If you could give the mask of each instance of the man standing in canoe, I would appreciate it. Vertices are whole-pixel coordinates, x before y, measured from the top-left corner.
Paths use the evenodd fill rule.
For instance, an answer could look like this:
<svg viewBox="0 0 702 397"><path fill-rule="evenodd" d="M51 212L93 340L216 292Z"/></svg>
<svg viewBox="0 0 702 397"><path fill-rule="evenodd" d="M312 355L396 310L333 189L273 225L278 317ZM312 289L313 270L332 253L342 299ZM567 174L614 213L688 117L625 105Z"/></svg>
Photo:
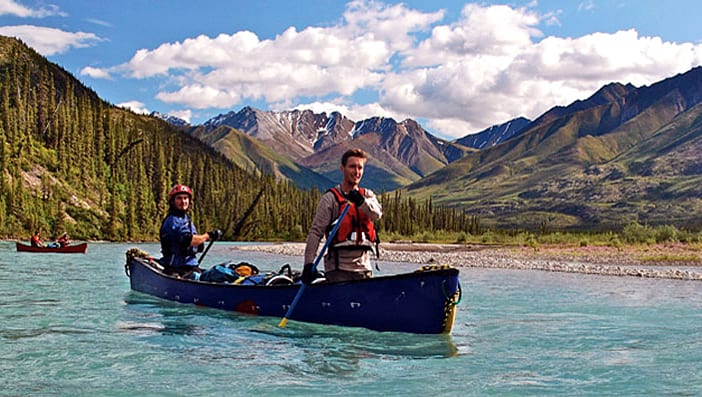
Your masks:
<svg viewBox="0 0 702 397"><path fill-rule="evenodd" d="M343 154L341 161L342 182L324 193L320 199L312 226L307 236L302 281L308 284L314 280L313 264L322 237L328 235L338 217L346 206L351 206L343 219L324 257L325 280L332 282L363 279L372 277L371 255L374 245L377 253L378 238L373 223L382 217L382 208L375 194L369 189L360 188L359 184L362 177L367 159L366 153L360 149L350 149Z"/></svg>
<svg viewBox="0 0 702 397"><path fill-rule="evenodd" d="M185 276L199 269L196 254L203 251L205 242L209 240L219 240L223 233L218 229L199 235L188 214L192 199L192 190L186 185L177 184L173 187L168 195L169 211L161 226L160 235L161 248L163 256L159 261L165 268L167 272Z"/></svg>

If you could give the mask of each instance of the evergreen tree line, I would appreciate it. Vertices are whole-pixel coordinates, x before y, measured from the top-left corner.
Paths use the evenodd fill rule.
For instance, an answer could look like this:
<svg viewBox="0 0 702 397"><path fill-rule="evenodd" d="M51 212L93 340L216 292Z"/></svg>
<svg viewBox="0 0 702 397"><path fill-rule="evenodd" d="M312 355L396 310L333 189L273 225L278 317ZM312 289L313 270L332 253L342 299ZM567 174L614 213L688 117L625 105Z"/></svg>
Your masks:
<svg viewBox="0 0 702 397"><path fill-rule="evenodd" d="M242 169L205 144L159 119L135 114L102 101L95 92L84 86L59 66L51 63L18 40L0 36L0 236L27 239L35 229L41 228L45 238L68 232L73 238L118 241L156 240L161 221L167 212L167 194L174 183L188 184L194 191L192 217L201 232L220 227L228 239L251 240L303 240L311 224L320 194L317 190L300 190L290 183ZM378 226L381 231L410 235L418 231L476 231L480 223L455 209L435 208L429 199L421 202L405 197L398 191L379 195L386 214ZM241 219L259 192L264 193L245 219ZM234 226L243 223L241 234L235 235Z"/></svg>

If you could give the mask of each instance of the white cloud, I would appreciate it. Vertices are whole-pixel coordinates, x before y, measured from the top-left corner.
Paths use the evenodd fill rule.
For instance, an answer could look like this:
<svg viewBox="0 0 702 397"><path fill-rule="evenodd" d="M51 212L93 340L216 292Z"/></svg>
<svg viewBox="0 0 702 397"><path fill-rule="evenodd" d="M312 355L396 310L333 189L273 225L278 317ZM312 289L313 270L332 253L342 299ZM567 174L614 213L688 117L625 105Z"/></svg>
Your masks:
<svg viewBox="0 0 702 397"><path fill-rule="evenodd" d="M415 49L407 53L404 63L406 67L429 66L449 62L460 61L473 57L487 58L489 62L494 58L509 57L529 47L532 43L531 37L541 35L540 31L534 27L540 22L538 16L533 12L526 9L514 9L502 5L486 7L482 7L475 4L467 4L462 11L462 19L454 24L438 26L434 28L430 37L417 45Z"/></svg>
<svg viewBox="0 0 702 397"><path fill-rule="evenodd" d="M444 18L445 11L441 10L431 13L426 13L409 9L403 4L388 5L383 3L371 0L355 0L348 3L344 18L345 24L338 27L344 36L351 37L361 37L372 36L375 40L379 40L390 45L390 49L394 51L401 51L412 47L414 40L409 33L427 30L435 23Z"/></svg>
<svg viewBox="0 0 702 397"><path fill-rule="evenodd" d="M27 7L12 0L0 0L0 15L13 15L19 17L28 17L41 18L49 16L66 16L66 14L60 11L56 5L49 5L45 7L34 9Z"/></svg>
<svg viewBox="0 0 702 397"><path fill-rule="evenodd" d="M85 67L80 71L80 75L83 75L91 77L97 79L110 79L111 77L109 71L105 69L91 67L87 66L89 67Z"/></svg>
<svg viewBox="0 0 702 397"><path fill-rule="evenodd" d="M659 37L642 37L633 29L610 33L594 33L574 38L544 37L539 26L560 24L557 10L540 15L532 5L518 8L503 5L485 6L474 3L466 3L458 20L445 22L445 11L425 12L410 9L404 3L389 5L369 0L354 0L349 3L341 21L333 26L305 28L299 31L292 26L272 39L261 40L254 32L243 31L211 37L204 35L137 51L129 62L105 70L86 68L83 72L94 77L107 77L118 72L133 78L158 78L164 81L162 91L155 96L159 100L196 109L229 108L245 102L263 101L272 106L308 106L319 109L337 109L352 119L359 120L374 116L392 117L399 121L407 117L426 120L429 127L443 136L459 137L520 116L534 118L554 105L564 105L589 96L604 84L618 82L645 85L687 70L702 63L702 45L665 42ZM579 9L586 11L595 3L585 0Z"/></svg>
<svg viewBox="0 0 702 397"><path fill-rule="evenodd" d="M86 18L85 20L90 23L105 27L111 27L114 26L110 23L106 21L100 19L92 18Z"/></svg>
<svg viewBox="0 0 702 397"><path fill-rule="evenodd" d="M664 42L659 37L641 37L634 29L611 34L595 33L577 38L547 37L535 42L540 33L536 28L540 20L532 11L501 6L483 7L468 4L464 10L464 19L453 25L435 27L431 36L417 45L415 51L408 51L405 60L406 68L387 75L383 82L384 87L381 103L387 108L429 120L429 125L448 136L459 137L520 116L534 118L555 105L565 105L591 95L601 86L611 82L631 83L639 86L652 83L700 64L702 47L688 43L681 44Z"/></svg>
<svg viewBox="0 0 702 397"><path fill-rule="evenodd" d="M198 84L185 86L174 92L162 92L157 94L156 98L167 103L183 103L198 109L202 109L211 107L220 108L224 108L229 107L239 102L240 96L233 91L228 89L217 89L210 86L205 86Z"/></svg>
<svg viewBox="0 0 702 397"><path fill-rule="evenodd" d="M578 5L577 10L580 11L591 11L595 9L595 5L593 0L586 0L588 1L580 2Z"/></svg>
<svg viewBox="0 0 702 397"><path fill-rule="evenodd" d="M301 103L291 108L293 109L304 110L309 109L316 113L325 113L329 114L333 112L338 112L355 122L361 121L373 117L381 117L392 118L399 122L411 117L409 115L397 113L384 108L378 103L373 103L361 105L345 103L342 99L341 101ZM288 110L292 107L286 106L281 106L273 110L280 111Z"/></svg>
<svg viewBox="0 0 702 397"><path fill-rule="evenodd" d="M129 101L117 104L116 106L124 108L129 109L134 112L140 114L150 114L151 112L146 108L144 103L140 102L141 101L131 100L133 101Z"/></svg>
<svg viewBox="0 0 702 397"><path fill-rule="evenodd" d="M189 123L191 119L192 115L192 111L188 109L184 110L172 110L167 113L171 115L179 118Z"/></svg>
<svg viewBox="0 0 702 397"><path fill-rule="evenodd" d="M29 25L17 25L13 26L4 26L0 27L0 35L3 35L18 38L44 56L50 56L58 53L62 53L71 48L77 48L86 47L101 40L99 37L92 33L80 32L67 32L59 29Z"/></svg>
<svg viewBox="0 0 702 397"><path fill-rule="evenodd" d="M103 76L108 76L110 71L120 70L132 78L166 77L176 85L176 89L165 89L155 96L162 101L182 104L196 108L218 107L223 108L234 106L242 101L263 99L271 103L292 102L299 97L322 97L330 95L352 96L359 90L379 87L385 73L390 70L390 58L400 50L410 48L413 39L409 36L413 29L425 29L443 15L443 11L427 14L411 10L402 5L387 6L372 2L357 1L349 4L345 16L346 23L326 28L310 27L299 31L291 27L271 40L260 40L253 32L243 31L229 35L225 34L212 38L203 35L176 43L165 43L152 50L140 49L128 63L102 71ZM86 70L96 77L100 70Z"/></svg>

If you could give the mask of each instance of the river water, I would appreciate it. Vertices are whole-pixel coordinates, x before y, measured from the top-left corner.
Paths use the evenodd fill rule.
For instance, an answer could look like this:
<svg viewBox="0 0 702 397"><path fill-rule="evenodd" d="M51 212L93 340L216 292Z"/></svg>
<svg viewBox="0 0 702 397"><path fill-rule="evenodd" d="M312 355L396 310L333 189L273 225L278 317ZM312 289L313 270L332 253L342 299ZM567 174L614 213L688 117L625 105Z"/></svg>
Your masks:
<svg viewBox="0 0 702 397"><path fill-rule="evenodd" d="M368 396L604 396L691 396L702 395L702 284L698 282L509 270L461 269L463 295L451 335L417 335L289 322L285 330L277 327L279 319L250 316L164 301L131 291L123 267L127 248L136 247L158 256L157 244L90 243L87 254L70 255L17 253L13 242L0 242L0 396ZM203 262L203 268L228 259L247 260L264 270L276 270L286 262L299 269L301 258L237 251L232 243L215 243ZM416 265L380 262L382 274L415 270Z"/></svg>

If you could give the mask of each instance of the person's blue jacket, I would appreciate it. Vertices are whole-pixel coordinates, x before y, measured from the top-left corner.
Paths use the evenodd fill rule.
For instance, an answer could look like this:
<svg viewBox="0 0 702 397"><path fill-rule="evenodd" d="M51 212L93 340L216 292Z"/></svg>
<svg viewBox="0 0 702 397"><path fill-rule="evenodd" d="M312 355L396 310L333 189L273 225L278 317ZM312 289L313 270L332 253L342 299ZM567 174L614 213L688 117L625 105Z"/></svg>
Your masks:
<svg viewBox="0 0 702 397"><path fill-rule="evenodd" d="M184 212L172 209L164 220L160 230L160 236L161 248L163 256L159 261L164 267L173 268L193 268L198 266L198 262L195 254L203 249L202 245L195 247L190 246L193 235L198 233L189 216Z"/></svg>

